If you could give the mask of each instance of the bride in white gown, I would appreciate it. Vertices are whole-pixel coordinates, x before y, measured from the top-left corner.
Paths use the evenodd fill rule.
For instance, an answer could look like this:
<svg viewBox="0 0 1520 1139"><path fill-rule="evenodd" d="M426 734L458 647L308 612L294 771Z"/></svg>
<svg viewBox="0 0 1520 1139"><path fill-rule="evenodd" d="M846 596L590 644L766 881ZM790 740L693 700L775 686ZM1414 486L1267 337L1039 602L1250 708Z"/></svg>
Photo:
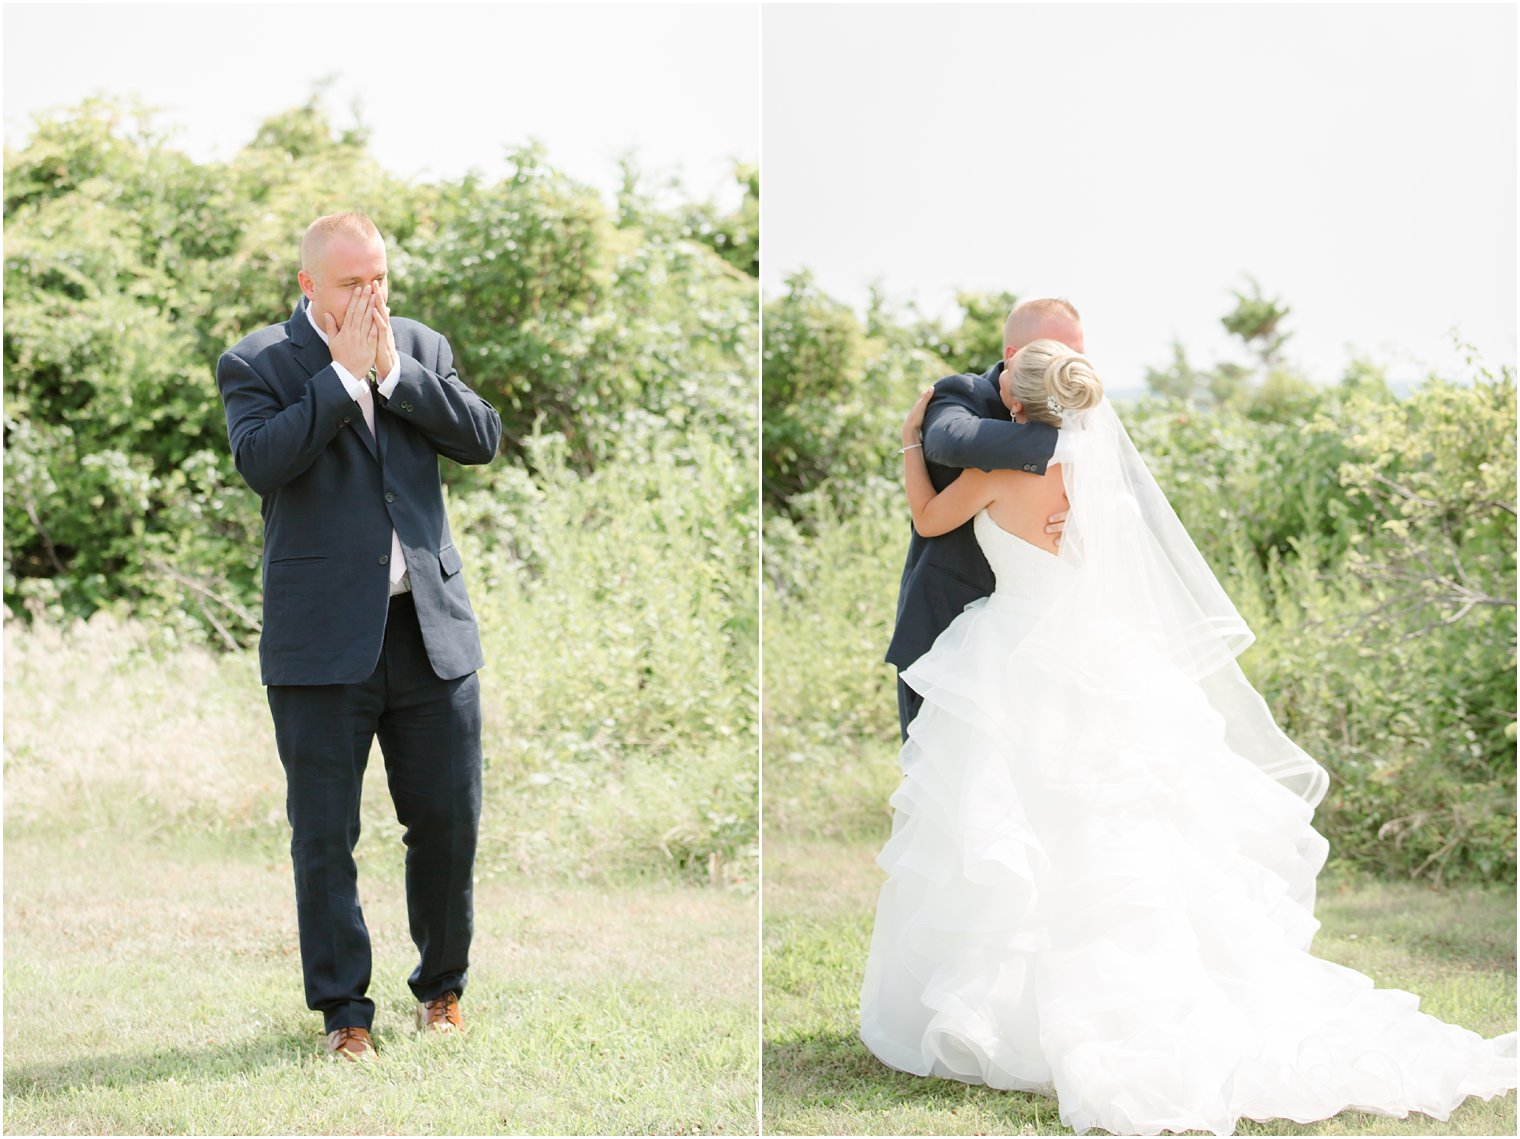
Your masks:
<svg viewBox="0 0 1520 1139"><path fill-rule="evenodd" d="M1062 428L1048 474L968 471L936 496L919 449L907 450L907 485L916 529L931 537L969 520L997 579L993 595L970 605L902 677L924 700L903 748L892 835L877 860L890 876L880 894L861 1001L861 1037L876 1057L897 1070L1056 1096L1066 1126L1136 1135L1195 1129L1231 1135L1240 1118L1318 1121L1350 1108L1400 1117L1416 1110L1444 1120L1467 1096L1493 1097L1516 1087L1515 1032L1490 1040L1419 1011L1418 997L1311 955L1315 883L1328 849L1310 820L1328 782L1323 768L1285 736L1234 660L1253 638L1140 459L1087 360L1053 339L1020 350L1003 376L1009 410ZM1041 532L1046 516L1070 503L1060 547ZM928 392L904 425L916 435Z"/></svg>

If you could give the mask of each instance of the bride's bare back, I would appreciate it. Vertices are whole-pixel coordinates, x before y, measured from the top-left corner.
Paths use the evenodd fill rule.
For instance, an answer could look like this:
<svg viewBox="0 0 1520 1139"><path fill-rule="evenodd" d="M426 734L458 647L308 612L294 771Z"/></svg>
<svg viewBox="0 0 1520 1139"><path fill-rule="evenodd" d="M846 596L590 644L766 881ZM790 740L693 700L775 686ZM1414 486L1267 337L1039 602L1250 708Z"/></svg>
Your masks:
<svg viewBox="0 0 1520 1139"><path fill-rule="evenodd" d="M1058 535L1044 532L1052 517L1069 509L1062 470L1058 463L1049 463L1045 475L1010 469L991 471L975 468L966 469L942 491L936 492L928 475L926 465L913 447L906 450L905 479L915 530L925 538L940 536L967 523L984 507L997 525L1031 544L1052 553L1059 553Z"/></svg>
<svg viewBox="0 0 1520 1139"><path fill-rule="evenodd" d="M987 487L992 496L987 505L988 514L997 525L1030 543L1054 553L1058 552L1057 535L1044 532L1050 515L1069 509L1061 464L1049 464L1044 476L1017 470L1002 470L986 473Z"/></svg>

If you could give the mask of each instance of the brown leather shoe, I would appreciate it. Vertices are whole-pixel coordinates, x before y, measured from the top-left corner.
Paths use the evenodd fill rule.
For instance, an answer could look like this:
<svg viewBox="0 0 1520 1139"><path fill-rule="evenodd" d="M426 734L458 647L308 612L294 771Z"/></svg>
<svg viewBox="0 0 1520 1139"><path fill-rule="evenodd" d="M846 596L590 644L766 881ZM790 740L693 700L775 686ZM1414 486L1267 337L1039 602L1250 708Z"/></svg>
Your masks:
<svg viewBox="0 0 1520 1139"><path fill-rule="evenodd" d="M374 1047L368 1030L358 1026L349 1026L337 1029L327 1035L325 1048L328 1054L351 1061L374 1059Z"/></svg>
<svg viewBox="0 0 1520 1139"><path fill-rule="evenodd" d="M452 990L437 998L418 1004L416 1011L416 1022L418 1030L422 1032L443 1033L463 1031L458 994Z"/></svg>

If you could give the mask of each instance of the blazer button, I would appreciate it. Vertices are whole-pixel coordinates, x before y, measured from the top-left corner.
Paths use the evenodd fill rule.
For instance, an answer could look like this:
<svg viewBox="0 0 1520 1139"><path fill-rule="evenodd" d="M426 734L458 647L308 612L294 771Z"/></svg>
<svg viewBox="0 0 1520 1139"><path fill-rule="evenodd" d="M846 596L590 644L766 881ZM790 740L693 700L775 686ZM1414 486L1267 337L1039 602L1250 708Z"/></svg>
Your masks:
<svg viewBox="0 0 1520 1139"><path fill-rule="evenodd" d="M344 416L340 423L347 424L350 422L351 418L350 416Z"/></svg>
<svg viewBox="0 0 1520 1139"><path fill-rule="evenodd" d="M385 492L384 498L387 503L393 502L395 499L395 494L392 492Z"/></svg>
<svg viewBox="0 0 1520 1139"><path fill-rule="evenodd" d="M378 560L380 565L384 565L388 564L389 558L388 554L380 555Z"/></svg>

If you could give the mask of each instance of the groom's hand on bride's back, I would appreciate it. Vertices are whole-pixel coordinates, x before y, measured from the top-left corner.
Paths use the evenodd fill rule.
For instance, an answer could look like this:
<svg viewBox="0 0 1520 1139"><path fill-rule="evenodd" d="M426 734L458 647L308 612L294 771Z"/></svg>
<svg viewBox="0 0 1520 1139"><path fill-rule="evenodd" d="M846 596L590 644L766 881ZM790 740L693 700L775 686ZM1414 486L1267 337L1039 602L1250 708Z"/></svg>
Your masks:
<svg viewBox="0 0 1520 1139"><path fill-rule="evenodd" d="M1054 513L1049 516L1045 529L1046 533L1055 535L1055 541L1058 547L1062 538L1066 519L1069 511L1063 510Z"/></svg>

